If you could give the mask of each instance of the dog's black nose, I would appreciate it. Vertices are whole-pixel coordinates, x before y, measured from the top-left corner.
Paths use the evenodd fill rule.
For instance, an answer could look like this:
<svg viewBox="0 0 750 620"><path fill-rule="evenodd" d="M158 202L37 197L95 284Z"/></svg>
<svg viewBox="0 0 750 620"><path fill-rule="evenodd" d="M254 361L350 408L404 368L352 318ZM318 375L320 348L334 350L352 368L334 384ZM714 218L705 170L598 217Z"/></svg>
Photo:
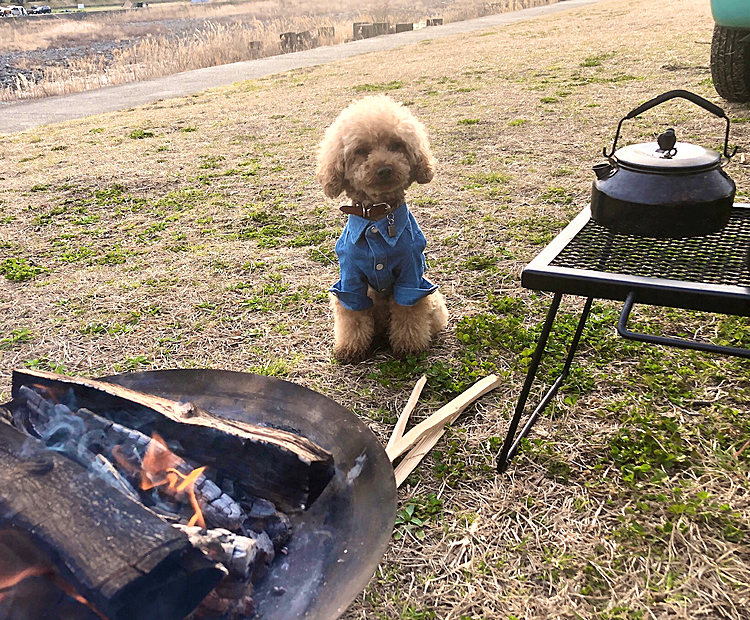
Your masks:
<svg viewBox="0 0 750 620"><path fill-rule="evenodd" d="M390 166L382 166L376 171L377 177L381 180L386 180L390 178L392 174L393 170Z"/></svg>

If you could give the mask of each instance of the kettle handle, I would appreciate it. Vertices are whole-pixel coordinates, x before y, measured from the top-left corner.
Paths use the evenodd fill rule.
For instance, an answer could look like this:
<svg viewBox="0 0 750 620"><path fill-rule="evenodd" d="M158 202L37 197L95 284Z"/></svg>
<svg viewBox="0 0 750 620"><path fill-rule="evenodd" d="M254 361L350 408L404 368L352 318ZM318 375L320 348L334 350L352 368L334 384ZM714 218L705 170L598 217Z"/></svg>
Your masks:
<svg viewBox="0 0 750 620"><path fill-rule="evenodd" d="M613 144L610 152L608 154L606 147L602 150L605 157L609 158L614 154L623 122L636 117L648 110L671 99L680 97L688 100L701 107L720 118L724 118L726 122L725 141L723 154L728 160L736 154L738 148L736 145L730 154L728 148L728 144L730 125L730 121L723 109L700 96L685 90L678 89L666 92L646 102L632 110L624 117L619 121Z"/></svg>
<svg viewBox="0 0 750 620"><path fill-rule="evenodd" d="M709 112L721 118L727 118L724 110L711 102L695 94L685 90L673 90L662 94L652 99L637 107L627 114L625 119L631 119L656 106L671 99L679 97L686 99L702 107Z"/></svg>

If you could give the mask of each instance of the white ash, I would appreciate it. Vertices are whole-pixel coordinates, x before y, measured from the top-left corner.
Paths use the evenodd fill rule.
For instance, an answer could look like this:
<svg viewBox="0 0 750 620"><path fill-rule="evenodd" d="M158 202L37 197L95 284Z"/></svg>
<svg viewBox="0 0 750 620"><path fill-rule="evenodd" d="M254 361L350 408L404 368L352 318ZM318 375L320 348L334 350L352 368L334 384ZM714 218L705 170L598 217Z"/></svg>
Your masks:
<svg viewBox="0 0 750 620"><path fill-rule="evenodd" d="M212 560L224 565L232 576L247 580L257 577L259 572L264 572L275 556L273 545L266 533L249 532L247 536L236 534L222 528L205 530L197 526L190 527L179 524L173 524L174 527L186 533L191 544L202 551Z"/></svg>
<svg viewBox="0 0 750 620"><path fill-rule="evenodd" d="M103 481L131 499L136 502L140 501L137 493L133 487L128 481L107 458L100 454L96 454L91 461L89 467L91 475L96 477Z"/></svg>

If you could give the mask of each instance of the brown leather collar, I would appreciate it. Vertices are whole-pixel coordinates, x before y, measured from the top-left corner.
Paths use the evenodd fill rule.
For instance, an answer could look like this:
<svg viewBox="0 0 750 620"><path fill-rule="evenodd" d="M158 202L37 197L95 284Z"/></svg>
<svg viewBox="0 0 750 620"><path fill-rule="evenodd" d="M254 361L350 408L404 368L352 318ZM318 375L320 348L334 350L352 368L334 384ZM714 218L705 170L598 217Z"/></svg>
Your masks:
<svg viewBox="0 0 750 620"><path fill-rule="evenodd" d="M395 206L385 202L376 203L357 201L353 201L352 205L344 205L339 208L343 213L356 215L372 221L376 221L381 219L396 210L399 205Z"/></svg>

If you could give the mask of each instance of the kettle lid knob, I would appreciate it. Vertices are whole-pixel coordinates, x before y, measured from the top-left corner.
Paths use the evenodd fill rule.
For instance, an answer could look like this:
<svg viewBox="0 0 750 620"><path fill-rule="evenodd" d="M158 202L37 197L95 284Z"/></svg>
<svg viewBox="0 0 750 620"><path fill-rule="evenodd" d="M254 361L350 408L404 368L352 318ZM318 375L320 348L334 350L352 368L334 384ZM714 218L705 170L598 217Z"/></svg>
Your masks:
<svg viewBox="0 0 750 620"><path fill-rule="evenodd" d="M666 157L670 157L675 153L671 153L675 146L677 139L674 128L669 128L657 137L657 143L659 147L658 151L666 153Z"/></svg>

